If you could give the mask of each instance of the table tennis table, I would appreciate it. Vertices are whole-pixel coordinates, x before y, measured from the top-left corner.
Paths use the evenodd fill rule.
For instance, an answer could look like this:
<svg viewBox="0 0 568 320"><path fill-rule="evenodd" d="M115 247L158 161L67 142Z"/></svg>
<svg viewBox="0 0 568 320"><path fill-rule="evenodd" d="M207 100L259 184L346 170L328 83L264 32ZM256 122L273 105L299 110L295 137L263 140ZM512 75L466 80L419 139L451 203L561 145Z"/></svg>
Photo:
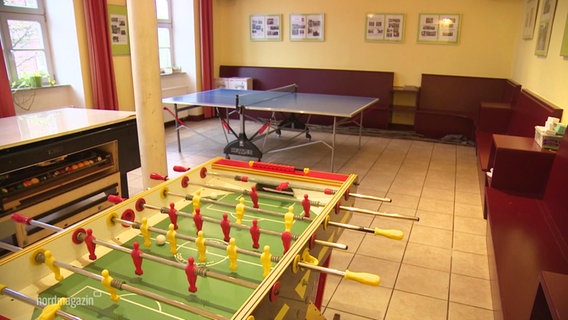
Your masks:
<svg viewBox="0 0 568 320"><path fill-rule="evenodd" d="M163 104L174 106L173 114L176 120L177 139L179 152L181 152L181 146L179 130L185 125L178 117L179 113L185 110L203 106L227 109L225 118L218 111L227 143L223 151L228 159L232 155L236 155L261 159L264 153L277 152L319 143L325 144L331 151L331 171L333 171L334 163L337 127L349 122L356 122L359 127L359 148L361 144L361 140L363 125L363 111L370 106L378 102L379 98L306 93L298 93L296 84L270 90L239 90L222 88L166 98L162 100ZM261 150L254 142L264 137L265 144L267 136L273 133L280 135L281 130L294 129L301 132L295 137L304 133L309 142L268 150ZM309 119L311 115L333 117L331 144L322 140L312 141L309 132ZM245 126L246 115L245 110L263 111L271 113L270 118L249 138L246 133ZM229 123L229 116L231 109L239 113L240 132L235 132ZM296 117L297 114L308 115L308 120L302 124ZM276 120L276 113L288 114L288 118L284 120ZM229 141L227 131L235 136L235 140ZM358 122L353 118L358 115Z"/></svg>

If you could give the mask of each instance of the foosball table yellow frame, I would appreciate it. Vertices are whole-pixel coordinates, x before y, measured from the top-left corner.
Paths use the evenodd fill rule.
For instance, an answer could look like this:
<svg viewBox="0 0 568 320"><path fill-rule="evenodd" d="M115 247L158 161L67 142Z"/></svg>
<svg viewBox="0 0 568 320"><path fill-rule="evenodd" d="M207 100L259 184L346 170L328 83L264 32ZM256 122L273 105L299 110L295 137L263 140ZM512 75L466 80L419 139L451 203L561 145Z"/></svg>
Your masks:
<svg viewBox="0 0 568 320"><path fill-rule="evenodd" d="M368 285L379 285L379 275L331 269L327 267L332 248L347 249L337 242L344 228L348 228L400 240L403 234L396 230L371 229L348 224L353 212L360 212L414 220L418 218L367 211L354 207L354 200L360 197L382 201L391 200L357 194L357 176L315 171L282 165L215 158L193 169L177 168L181 175L172 179L157 175L164 182L129 199L114 199L114 206L68 228L59 230L51 236L9 255L0 261L0 316L10 319L52 318L56 316L72 319L83 318L123 319L140 318L126 304L142 306L143 312L155 319L324 319L319 310L323 285L319 275L333 274ZM73 278L82 286L94 289L91 300L64 290L66 278ZM25 218L25 211L13 218L21 223L32 224L42 227L41 223Z"/></svg>

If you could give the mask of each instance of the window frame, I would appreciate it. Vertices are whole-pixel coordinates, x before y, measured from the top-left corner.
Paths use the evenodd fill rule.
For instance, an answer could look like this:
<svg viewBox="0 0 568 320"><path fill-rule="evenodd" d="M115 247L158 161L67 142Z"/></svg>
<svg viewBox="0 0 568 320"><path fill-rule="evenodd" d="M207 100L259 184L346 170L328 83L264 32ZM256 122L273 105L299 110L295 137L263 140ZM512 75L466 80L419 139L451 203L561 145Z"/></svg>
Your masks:
<svg viewBox="0 0 568 320"><path fill-rule="evenodd" d="M163 28L168 29L169 33L170 47L169 45L170 52L170 56L171 66L165 66L168 67L172 67L176 66L175 62L174 47L173 25L172 18L172 0L162 0L167 2L168 14L168 19L158 19L157 17L157 28ZM160 50L160 47L158 47L158 50ZM161 62L160 65L161 67Z"/></svg>
<svg viewBox="0 0 568 320"><path fill-rule="evenodd" d="M35 21L39 23L41 27L43 44L43 49L41 49L45 55L47 71L48 76L52 79L54 78L54 70L52 61L51 46L49 40L49 36L47 24L47 19L45 9L44 0L36 0L39 8L25 8L6 6L3 1L0 1L0 24L1 28L0 37L9 80L13 83L19 80L17 69L14 57L12 53L14 50L12 46L12 41L8 27L7 20L20 20ZM43 84L47 84L49 80L47 79L43 79Z"/></svg>

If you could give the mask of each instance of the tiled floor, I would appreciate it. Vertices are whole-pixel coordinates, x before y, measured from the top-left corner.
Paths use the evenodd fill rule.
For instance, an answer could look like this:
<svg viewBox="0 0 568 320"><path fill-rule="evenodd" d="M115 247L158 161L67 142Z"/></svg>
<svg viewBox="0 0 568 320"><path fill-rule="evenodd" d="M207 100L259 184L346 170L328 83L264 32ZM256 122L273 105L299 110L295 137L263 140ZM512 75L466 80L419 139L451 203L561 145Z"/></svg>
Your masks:
<svg viewBox="0 0 568 320"><path fill-rule="evenodd" d="M345 230L339 242L348 244L349 249L345 251L334 250L331 267L378 274L381 278L381 286L372 287L330 276L327 282L324 301L326 319L331 319L338 313L342 319L357 320L380 319L392 320L397 319L493 319L485 236L486 222L483 218L477 175L475 151L474 147L412 140L364 136L360 150L357 146L358 136L338 134L335 161L335 171L346 173L358 173L360 182L359 193L392 198L392 204L358 199L355 206L371 210L419 216L420 222L391 219L356 213L351 224L369 227L394 228L404 231L405 239L397 241L349 230ZM197 131L211 138L207 140L187 129L182 129L182 152L178 153L175 132L171 126L166 129L168 169L176 165L194 166L221 155L225 140L217 120L187 123ZM282 163L319 170L330 170L330 151L322 144L276 153L265 154L262 161ZM129 174L129 184L132 195L141 190L140 169ZM285 132L281 138L269 138L267 145L279 143L291 134ZM330 134L312 132L313 140L323 138L329 140ZM252 132L254 125L248 124L248 131ZM170 176L178 175L170 170Z"/></svg>

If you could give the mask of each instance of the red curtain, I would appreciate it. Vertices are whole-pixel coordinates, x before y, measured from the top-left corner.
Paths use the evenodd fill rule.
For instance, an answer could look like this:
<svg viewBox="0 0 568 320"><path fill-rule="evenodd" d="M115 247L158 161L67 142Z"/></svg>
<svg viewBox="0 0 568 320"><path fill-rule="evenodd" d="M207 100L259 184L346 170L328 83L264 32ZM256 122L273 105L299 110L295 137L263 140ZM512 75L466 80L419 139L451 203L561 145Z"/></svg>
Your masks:
<svg viewBox="0 0 568 320"><path fill-rule="evenodd" d="M0 118L5 117L14 116L16 115L10 83L7 72L3 52L0 45Z"/></svg>
<svg viewBox="0 0 568 320"><path fill-rule="evenodd" d="M119 106L112 59L112 54L110 40L110 35L108 19L107 0L84 0L85 14L91 75L93 99L93 104L95 109L118 110Z"/></svg>
<svg viewBox="0 0 568 320"><path fill-rule="evenodd" d="M201 50L201 74L202 90L209 90L214 88L214 73L213 50L213 11L212 0L200 0L199 5L200 36ZM204 118L212 118L215 114L214 108L205 107L203 108Z"/></svg>

